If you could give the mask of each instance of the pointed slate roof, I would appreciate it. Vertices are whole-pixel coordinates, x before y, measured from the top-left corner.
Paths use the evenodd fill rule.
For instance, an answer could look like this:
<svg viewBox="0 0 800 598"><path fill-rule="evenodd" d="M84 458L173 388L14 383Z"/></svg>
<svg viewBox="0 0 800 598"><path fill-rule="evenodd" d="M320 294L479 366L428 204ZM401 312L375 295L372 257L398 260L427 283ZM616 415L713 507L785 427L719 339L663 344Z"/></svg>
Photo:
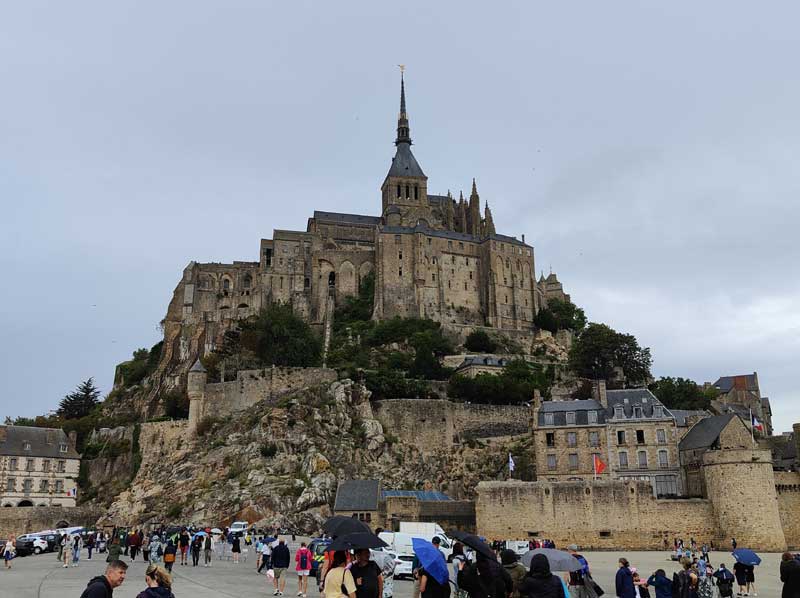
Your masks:
<svg viewBox="0 0 800 598"><path fill-rule="evenodd" d="M736 415L732 414L727 414L723 415L708 417L695 424L684 437L679 444L679 451L711 447L718 439L722 431Z"/></svg>
<svg viewBox="0 0 800 598"><path fill-rule="evenodd" d="M206 373L206 370L201 362L202 361L198 358L189 371L192 372L202 373Z"/></svg>
<svg viewBox="0 0 800 598"><path fill-rule="evenodd" d="M386 177L426 177L411 151L409 143L402 142L397 145L397 149L389 171Z"/></svg>

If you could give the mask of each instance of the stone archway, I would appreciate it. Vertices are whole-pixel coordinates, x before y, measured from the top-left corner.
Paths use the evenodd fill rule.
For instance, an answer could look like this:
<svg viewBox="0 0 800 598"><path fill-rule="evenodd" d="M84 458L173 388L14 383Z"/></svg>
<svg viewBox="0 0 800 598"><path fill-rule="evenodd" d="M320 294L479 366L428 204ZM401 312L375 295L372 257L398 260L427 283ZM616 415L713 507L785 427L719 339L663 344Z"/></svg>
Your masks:
<svg viewBox="0 0 800 598"><path fill-rule="evenodd" d="M20 501L17 505L19 507L32 507L34 506L32 501L25 499Z"/></svg>

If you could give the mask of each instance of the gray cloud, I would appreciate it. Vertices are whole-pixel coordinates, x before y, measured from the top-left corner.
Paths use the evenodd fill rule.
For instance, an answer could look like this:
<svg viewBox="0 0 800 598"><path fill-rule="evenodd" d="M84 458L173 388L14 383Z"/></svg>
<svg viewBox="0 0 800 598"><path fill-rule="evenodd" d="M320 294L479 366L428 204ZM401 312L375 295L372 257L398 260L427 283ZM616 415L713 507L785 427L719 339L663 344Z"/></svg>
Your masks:
<svg viewBox="0 0 800 598"><path fill-rule="evenodd" d="M405 3L401 8L362 3L269 5L261 2L183 2L154 6L133 2L56 4L31 2L0 8L0 80L4 81L0 104L0 263L6 276L0 295L1 366L6 413L31 415L49 409L80 380L93 374L108 391L115 363L158 339L157 327L182 269L189 260L256 259L259 239L277 228L302 228L314 207L376 214L379 208L378 188L391 160L397 104L397 63L408 64L409 109L416 154L436 191L467 189L473 175L501 230L533 241L540 269L553 268L592 318L633 333L654 351L656 373L713 381L718 375L758 371L763 391L772 397L778 430L800 420L800 394L792 377L798 352L799 251L795 244L800 176L794 162L800 140L800 87L795 76L797 5L787 2L764 7L742 2L492 7L475 3Z"/></svg>

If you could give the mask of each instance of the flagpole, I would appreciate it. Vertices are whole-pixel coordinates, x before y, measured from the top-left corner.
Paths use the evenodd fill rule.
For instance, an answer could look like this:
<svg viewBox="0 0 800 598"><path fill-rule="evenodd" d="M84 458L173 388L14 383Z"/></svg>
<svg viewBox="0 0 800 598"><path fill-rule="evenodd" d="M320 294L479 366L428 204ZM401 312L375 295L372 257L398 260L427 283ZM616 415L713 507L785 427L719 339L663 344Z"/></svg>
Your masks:
<svg viewBox="0 0 800 598"><path fill-rule="evenodd" d="M751 432L751 437L753 446L755 446L754 431L754 425L752 408L749 409L750 414Z"/></svg>

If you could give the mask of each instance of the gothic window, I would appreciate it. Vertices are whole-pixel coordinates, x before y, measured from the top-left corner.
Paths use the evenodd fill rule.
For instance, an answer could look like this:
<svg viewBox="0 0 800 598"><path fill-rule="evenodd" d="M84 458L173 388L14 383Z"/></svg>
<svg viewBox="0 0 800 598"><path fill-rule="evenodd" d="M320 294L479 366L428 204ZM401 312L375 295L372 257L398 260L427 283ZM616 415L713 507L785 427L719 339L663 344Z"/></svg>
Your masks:
<svg viewBox="0 0 800 598"><path fill-rule="evenodd" d="M506 268L510 269L510 262L508 258L506 258L505 265Z"/></svg>
<svg viewBox="0 0 800 598"><path fill-rule="evenodd" d="M243 285L245 289L249 289L251 287L252 283L252 278L249 274L245 276L243 281Z"/></svg>
<svg viewBox="0 0 800 598"><path fill-rule="evenodd" d="M405 197L408 198L410 197L409 190L409 185L406 185L405 188Z"/></svg>
<svg viewBox="0 0 800 598"><path fill-rule="evenodd" d="M224 279L223 280L223 290L227 290L226 291L230 289L230 280L226 278Z"/></svg>
<svg viewBox="0 0 800 598"><path fill-rule="evenodd" d="M414 187L414 199L417 200L418 200L418 187L416 184Z"/></svg>
<svg viewBox="0 0 800 598"><path fill-rule="evenodd" d="M401 197L401 186L399 183L397 186L396 193L396 197L399 198Z"/></svg>
<svg viewBox="0 0 800 598"><path fill-rule="evenodd" d="M528 300L526 297L525 301L525 305L527 308L528 304Z"/></svg>

